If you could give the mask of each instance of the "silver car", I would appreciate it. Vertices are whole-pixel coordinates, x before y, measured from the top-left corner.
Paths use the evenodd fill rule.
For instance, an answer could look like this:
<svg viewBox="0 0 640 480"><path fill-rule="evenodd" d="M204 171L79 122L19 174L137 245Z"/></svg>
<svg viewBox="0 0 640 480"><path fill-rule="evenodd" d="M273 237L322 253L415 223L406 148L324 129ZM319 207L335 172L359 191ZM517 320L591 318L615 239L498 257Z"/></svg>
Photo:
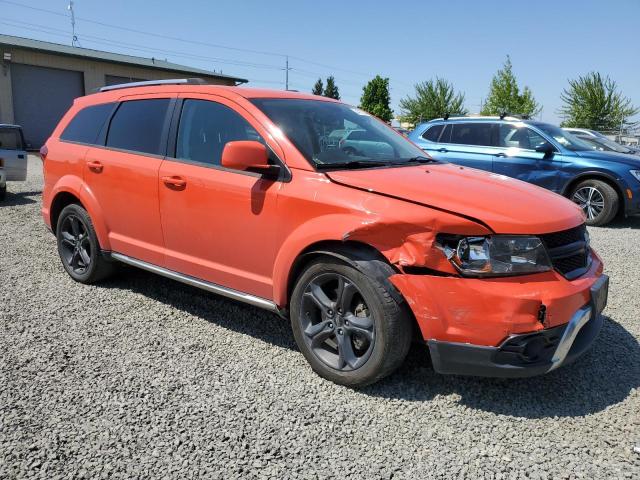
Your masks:
<svg viewBox="0 0 640 480"><path fill-rule="evenodd" d="M16 125L0 124L0 201L6 197L7 181L25 181L27 174L27 157L26 146L21 127Z"/></svg>

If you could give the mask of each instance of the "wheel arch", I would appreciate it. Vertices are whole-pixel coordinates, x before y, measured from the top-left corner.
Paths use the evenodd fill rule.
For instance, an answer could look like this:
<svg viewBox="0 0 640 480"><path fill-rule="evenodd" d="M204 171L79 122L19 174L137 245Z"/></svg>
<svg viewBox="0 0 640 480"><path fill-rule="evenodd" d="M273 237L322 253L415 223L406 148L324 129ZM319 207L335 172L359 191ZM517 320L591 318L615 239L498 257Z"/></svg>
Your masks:
<svg viewBox="0 0 640 480"><path fill-rule="evenodd" d="M585 172L574 178L566 185L562 192L563 196L570 198L571 193L575 187L575 186L584 181L589 180L597 180L602 181L610 185L616 192L619 198L618 210L615 215L621 214L619 213L625 210L626 198L623 191L616 178L606 173L598 171L591 171L589 172Z"/></svg>

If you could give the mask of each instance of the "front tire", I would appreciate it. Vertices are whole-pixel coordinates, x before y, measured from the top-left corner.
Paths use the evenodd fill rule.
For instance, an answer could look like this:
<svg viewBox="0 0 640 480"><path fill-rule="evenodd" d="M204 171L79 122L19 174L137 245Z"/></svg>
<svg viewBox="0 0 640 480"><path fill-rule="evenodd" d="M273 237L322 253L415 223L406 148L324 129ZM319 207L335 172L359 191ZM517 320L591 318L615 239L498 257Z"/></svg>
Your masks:
<svg viewBox="0 0 640 480"><path fill-rule="evenodd" d="M85 209L75 203L65 207L60 214L57 225L56 232L58 250L63 266L72 279L80 283L89 284L105 279L113 273L114 265L103 258L97 236L91 220Z"/></svg>
<svg viewBox="0 0 640 480"><path fill-rule="evenodd" d="M609 184L600 180L591 179L583 181L574 187L571 193L570 199L581 207L585 213L587 219L586 222L588 226L601 226L607 224L613 220L617 213L620 200L616 190Z"/></svg>
<svg viewBox="0 0 640 480"><path fill-rule="evenodd" d="M390 284L386 287L376 279L367 276L352 266L327 256L312 262L300 276L292 294L290 315L292 327L297 344L314 371L322 377L338 384L359 387L373 383L390 374L402 364L408 352L412 337L413 325L405 306L398 303L388 291Z"/></svg>

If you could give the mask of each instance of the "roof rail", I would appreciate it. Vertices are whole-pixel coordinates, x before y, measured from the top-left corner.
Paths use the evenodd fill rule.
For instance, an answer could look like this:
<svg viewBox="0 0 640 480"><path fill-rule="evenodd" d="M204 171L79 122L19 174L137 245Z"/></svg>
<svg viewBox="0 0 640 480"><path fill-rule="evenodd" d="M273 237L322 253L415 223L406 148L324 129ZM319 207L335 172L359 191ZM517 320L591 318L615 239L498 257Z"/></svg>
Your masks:
<svg viewBox="0 0 640 480"><path fill-rule="evenodd" d="M506 118L516 119L523 120L529 120L531 116L524 114L511 114L505 111L502 111L499 117L502 121Z"/></svg>
<svg viewBox="0 0 640 480"><path fill-rule="evenodd" d="M164 85L206 85L207 83L202 78L189 78L185 79L173 79L157 80L133 82L113 85L101 87L98 91L102 92L127 88L151 86Z"/></svg>

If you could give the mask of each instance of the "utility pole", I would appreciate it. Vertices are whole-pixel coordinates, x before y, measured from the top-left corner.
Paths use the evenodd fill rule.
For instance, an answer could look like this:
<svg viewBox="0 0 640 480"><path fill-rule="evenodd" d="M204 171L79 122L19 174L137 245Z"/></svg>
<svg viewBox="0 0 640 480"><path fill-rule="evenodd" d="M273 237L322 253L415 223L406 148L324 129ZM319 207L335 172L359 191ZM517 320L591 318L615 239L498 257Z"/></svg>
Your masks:
<svg viewBox="0 0 640 480"><path fill-rule="evenodd" d="M289 64L289 58L287 54L286 58L285 75L285 88L287 92L289 89L289 69L290 71Z"/></svg>
<svg viewBox="0 0 640 480"><path fill-rule="evenodd" d="M75 33L75 16L73 8L74 2L70 0L68 5L68 9L70 12L71 16L72 36L72 40L71 45L74 46L78 43L76 34Z"/></svg>

